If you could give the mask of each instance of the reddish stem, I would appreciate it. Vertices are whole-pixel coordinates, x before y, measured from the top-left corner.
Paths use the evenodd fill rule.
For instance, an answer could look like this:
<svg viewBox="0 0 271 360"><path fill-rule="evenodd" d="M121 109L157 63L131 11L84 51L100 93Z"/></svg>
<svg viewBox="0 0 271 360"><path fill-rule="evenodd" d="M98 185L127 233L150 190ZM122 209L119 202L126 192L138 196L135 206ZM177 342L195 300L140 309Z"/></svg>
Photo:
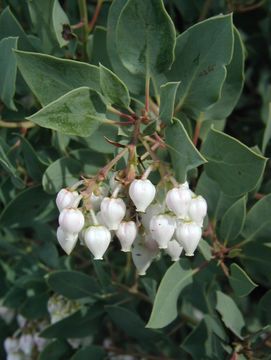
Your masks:
<svg viewBox="0 0 271 360"><path fill-rule="evenodd" d="M196 146L197 145L200 133L201 126L202 122L200 121L199 120L196 124L196 125L193 138L193 144Z"/></svg>
<svg viewBox="0 0 271 360"><path fill-rule="evenodd" d="M103 0L98 0L97 3L93 16L91 20L88 24L88 27L90 33L93 29L95 25L99 15L103 2Z"/></svg>

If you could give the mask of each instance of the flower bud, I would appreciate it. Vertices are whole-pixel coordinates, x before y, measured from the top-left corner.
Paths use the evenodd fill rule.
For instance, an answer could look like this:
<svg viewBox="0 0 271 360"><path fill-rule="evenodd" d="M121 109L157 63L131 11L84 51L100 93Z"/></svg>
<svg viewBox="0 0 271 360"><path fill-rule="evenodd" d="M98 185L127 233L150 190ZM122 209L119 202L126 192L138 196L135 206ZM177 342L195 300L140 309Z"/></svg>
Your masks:
<svg viewBox="0 0 271 360"><path fill-rule="evenodd" d="M77 205L79 204L73 204L75 201L79 196L78 192L74 191L70 191L64 188L58 192L56 199L56 204L59 210L60 211L61 211L66 208L75 207L79 206Z"/></svg>
<svg viewBox="0 0 271 360"><path fill-rule="evenodd" d="M61 227L58 227L57 232L57 239L60 245L67 255L70 255L75 246L77 242L78 236L78 234L68 233L64 231Z"/></svg>
<svg viewBox="0 0 271 360"><path fill-rule="evenodd" d="M131 251L131 247L137 235L137 227L135 222L134 221L131 221L127 222L121 222L116 233L117 236L121 244L121 251L126 252L127 252Z"/></svg>
<svg viewBox="0 0 271 360"><path fill-rule="evenodd" d="M194 222L179 222L179 223L176 230L176 238L177 240L180 244L184 248L186 257L187 256L193 256L194 252L197 247L202 235L202 231L200 226Z"/></svg>
<svg viewBox="0 0 271 360"><path fill-rule="evenodd" d="M132 249L132 258L135 266L139 275L145 275L147 270L150 266L154 258L153 253L147 248L146 247L139 244L136 244Z"/></svg>
<svg viewBox="0 0 271 360"><path fill-rule="evenodd" d="M129 195L133 202L136 207L136 210L140 212L145 212L146 208L150 205L153 200L155 196L156 190L154 185L147 179L142 180L140 179L136 179L130 184L129 191Z"/></svg>
<svg viewBox="0 0 271 360"><path fill-rule="evenodd" d="M152 237L158 244L160 249L164 249L167 248L169 242L173 235L175 230L176 224L174 217L169 215L161 214L163 215L159 215L153 216L150 222L150 232Z"/></svg>
<svg viewBox="0 0 271 360"><path fill-rule="evenodd" d="M98 211L100 208L101 203L104 197L107 196L108 192L108 190L105 186L101 186L99 187L93 191L90 197L90 200L92 208L94 211Z"/></svg>
<svg viewBox="0 0 271 360"><path fill-rule="evenodd" d="M85 234L84 240L86 245L93 255L95 260L102 260L104 254L108 247L110 243L111 238L111 234L109 230L104 226L100 225L96 226L91 226L86 229Z"/></svg>
<svg viewBox="0 0 271 360"><path fill-rule="evenodd" d="M186 218L191 199L191 191L182 185L181 187L176 187L168 191L168 192L166 196L166 201L167 207L179 217L182 218Z"/></svg>
<svg viewBox="0 0 271 360"><path fill-rule="evenodd" d="M35 345L34 342L33 336L29 334L23 334L19 339L19 343L21 351L26 355L31 355L34 345Z"/></svg>
<svg viewBox="0 0 271 360"><path fill-rule="evenodd" d="M14 338L9 337L4 340L4 348L7 353L17 352L19 349L19 340L15 338Z"/></svg>
<svg viewBox="0 0 271 360"><path fill-rule="evenodd" d="M169 241L168 246L165 250L166 253L170 256L172 261L178 261L182 252L183 248L175 239L171 239L173 240Z"/></svg>
<svg viewBox="0 0 271 360"><path fill-rule="evenodd" d="M70 209L63 209L60 214L59 217L59 224L63 230L65 232L70 233L77 234L82 230L85 221L82 212L78 209L68 208Z"/></svg>
<svg viewBox="0 0 271 360"><path fill-rule="evenodd" d="M207 203L205 199L201 196L197 196L193 198L192 199L188 210L188 214L190 218L190 219L197 223L198 225L202 226L203 224L204 217L206 216L207 212Z"/></svg>
<svg viewBox="0 0 271 360"><path fill-rule="evenodd" d="M141 223L143 224L144 228L148 230L150 226L150 222L153 216L157 215L163 212L163 210L164 210L162 205L157 203L157 204L150 205L147 209L146 212L141 215Z"/></svg>
<svg viewBox="0 0 271 360"><path fill-rule="evenodd" d="M103 220L105 224L108 228L110 230L117 230L121 222L125 215L126 210L126 206L123 200L119 198L112 198L106 197L102 200L101 207L101 215Z"/></svg>

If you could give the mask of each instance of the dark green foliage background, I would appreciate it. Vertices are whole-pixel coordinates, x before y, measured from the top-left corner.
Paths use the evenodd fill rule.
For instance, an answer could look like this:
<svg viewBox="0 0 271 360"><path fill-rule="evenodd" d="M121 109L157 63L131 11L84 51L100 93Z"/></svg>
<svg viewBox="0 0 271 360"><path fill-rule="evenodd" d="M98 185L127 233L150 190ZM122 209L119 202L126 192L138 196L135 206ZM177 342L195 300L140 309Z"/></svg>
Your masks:
<svg viewBox="0 0 271 360"><path fill-rule="evenodd" d="M216 360L271 359L271 289L271 182L270 178L271 130L271 0L165 0L164 4L179 34L201 21L217 15L233 13L233 23L238 32L229 26L232 17L228 16L211 26L212 34L221 40L214 45L209 37L200 36L206 23L198 31L196 26L178 37L175 62L168 73L165 68L172 62L171 45L175 38L169 23L164 26L159 38L150 34L148 46L152 55L143 66L138 59L139 55L125 50L131 42L124 30L132 26L140 43L142 24L133 15L133 5L121 20L116 44L115 24L125 1L118 0L108 19L111 1L105 0L93 31L82 46L83 30L75 29L68 40L63 39L59 26L63 16L52 10L54 1L30 0L0 0L0 275L0 296L2 303L31 320L48 318L47 301L54 292L81 302L81 308L75 314L45 329L41 335L53 340L39 356L40 360L58 360L106 359L108 355L102 347L104 338L110 338L120 353L134 355L136 359L165 360L175 359ZM152 75L161 97L160 115L168 126L166 140L177 179L183 181L188 171L194 188L207 199L210 218L216 226L217 235L231 246L241 243L239 247L229 253L224 261L230 276L225 275L217 260L211 261L211 237L207 235L194 259L190 261L183 258L173 266L165 256L153 263L146 277L136 278L133 266L119 250L118 245L113 245L104 262L93 262L87 250L79 247L68 258L58 246L55 235L58 215L55 204L55 194L62 187L71 185L83 175L93 175L115 154L115 148L104 140L104 135L114 141L122 139L117 129L103 125L98 128L96 115L101 119L105 106L95 91L101 91L107 100L124 109L128 107L131 97L144 102L144 71ZM196 80L190 84L191 74L197 74L198 68L191 63L200 47L206 52L202 65L213 63L219 67L207 85ZM77 0L61 0L61 4L71 24L76 24L81 20ZM163 21L165 14L160 14L160 1L139 0L146 13L157 7L159 16L151 12L150 22ZM93 335L93 345L74 351L67 342L68 338L83 337ZM200 131L199 154L190 142L201 114L205 117ZM9 327L0 319L0 342L16 330L15 321ZM239 32L244 43L246 61L244 86L238 102L232 111L242 87L242 49ZM61 113L65 113L66 104L77 100L74 110L63 127ZM230 29L234 32L236 60L229 65L232 45ZM171 125L175 95L182 107ZM90 20L95 10L96 1L86 1ZM19 126L27 119L41 125L26 129ZM229 73L221 98L218 97L225 70ZM128 69L118 60L117 46L122 48L121 54ZM113 70L125 84L120 84L106 68ZM49 124L47 111L58 114ZM166 58L159 62L160 51L168 53ZM59 59L75 59L71 66ZM130 289L136 282L139 291L135 293ZM62 96L59 100L50 109L50 103ZM6 358L2 346L0 359ZM168 40L159 48L164 36ZM193 270L205 263L199 272ZM8 123L15 124L14 128L6 127ZM114 85L106 92L109 83Z"/></svg>

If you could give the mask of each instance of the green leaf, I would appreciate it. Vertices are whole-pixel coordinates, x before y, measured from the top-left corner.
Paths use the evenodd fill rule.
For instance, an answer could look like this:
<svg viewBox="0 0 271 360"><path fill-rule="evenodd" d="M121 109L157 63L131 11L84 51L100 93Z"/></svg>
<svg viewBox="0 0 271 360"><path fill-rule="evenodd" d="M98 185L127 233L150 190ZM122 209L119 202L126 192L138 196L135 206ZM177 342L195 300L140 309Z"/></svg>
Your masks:
<svg viewBox="0 0 271 360"><path fill-rule="evenodd" d="M254 288L258 286L258 285L253 282L243 269L238 266L237 264L233 263L230 267L230 273L229 282L235 293L238 297L243 297L248 295Z"/></svg>
<svg viewBox="0 0 271 360"><path fill-rule="evenodd" d="M195 147L193 144L180 120L175 119L173 124L167 127L165 133L165 137L166 143L170 153L171 159L172 164L175 171L175 175L178 181L182 183L186 180L186 176L188 171L197 167L201 165L207 161L204 158Z"/></svg>
<svg viewBox="0 0 271 360"><path fill-rule="evenodd" d="M66 359L69 357L71 350L70 346L65 342L57 339L52 342L49 343L42 351L39 356L38 360L49 360L47 359L54 360L58 360L66 358Z"/></svg>
<svg viewBox="0 0 271 360"><path fill-rule="evenodd" d="M148 329L145 328L145 324L141 318L134 312L119 306L106 306L106 310L109 316L116 326L125 332L129 336L138 340L147 341L151 341L157 334Z"/></svg>
<svg viewBox="0 0 271 360"><path fill-rule="evenodd" d="M200 176L196 189L196 194L202 195L206 199L208 206L208 214L209 218L216 220L220 220L224 214L238 199L237 197L231 197L224 194L221 190L218 184L207 176L205 171Z"/></svg>
<svg viewBox="0 0 271 360"><path fill-rule="evenodd" d="M52 325L50 325L41 332L40 336L47 338L56 338L60 339L75 338L80 338L92 335L96 332L98 328L101 324L101 317L104 312L104 308L97 304L95 304L86 309L84 308L61 320L57 322Z"/></svg>
<svg viewBox="0 0 271 360"><path fill-rule="evenodd" d="M180 82L168 82L160 87L160 105L159 116L162 121L167 125L171 124L174 112L175 100L177 90L180 84Z"/></svg>
<svg viewBox="0 0 271 360"><path fill-rule="evenodd" d="M177 262L170 267L167 271L162 279L155 298L154 305L152 310L151 315L146 327L155 329L164 327L171 323L178 315L177 306L177 301L180 294L183 289L188 285L192 283L192 279L195 271L188 269L184 266L184 262L181 263Z"/></svg>
<svg viewBox="0 0 271 360"><path fill-rule="evenodd" d="M270 241L271 229L271 220L270 216L271 200L271 194L264 197L257 202L249 211L247 215L244 227L242 234L246 239L247 243L254 240L263 240Z"/></svg>
<svg viewBox="0 0 271 360"><path fill-rule="evenodd" d="M18 37L18 47L29 51L33 50L33 47L30 42L22 27L15 17L8 6L1 12L0 17L0 40L1 40L8 37Z"/></svg>
<svg viewBox="0 0 271 360"><path fill-rule="evenodd" d="M58 42L61 48L69 43L70 42L63 38L63 25L68 25L69 27L70 23L69 20L66 14L60 5L58 0L54 0L54 2L52 12L52 18L53 28Z"/></svg>
<svg viewBox="0 0 271 360"><path fill-rule="evenodd" d="M266 119L266 124L263 137L262 144L262 149L263 153L264 153L271 137L271 103L269 103L268 112L267 121Z"/></svg>
<svg viewBox="0 0 271 360"><path fill-rule="evenodd" d="M100 63L100 86L103 94L107 101L112 105L118 105L127 109L130 104L130 98L128 90L125 84L110 70L105 67Z"/></svg>
<svg viewBox="0 0 271 360"><path fill-rule="evenodd" d="M246 214L246 206L247 198L248 197L244 196L243 197L235 202L226 212L223 217L221 221L220 229L219 230L221 239L228 242L229 241L230 243L239 235L243 228L245 220Z"/></svg>
<svg viewBox="0 0 271 360"><path fill-rule="evenodd" d="M240 96L243 88L244 80L244 70L245 52L243 43L240 34L234 26L234 42L233 55L230 64L226 66L227 75L221 91L221 98L209 109L204 113L204 120L222 120L228 117L231 113L235 107Z"/></svg>
<svg viewBox="0 0 271 360"><path fill-rule="evenodd" d="M38 99L42 105L46 105L57 99L61 96L74 89L85 86L95 90L100 91L99 80L100 76L98 67L84 63L71 60L62 59L44 54L20 51L16 51L17 62L19 69L28 85L34 94Z"/></svg>
<svg viewBox="0 0 271 360"><path fill-rule="evenodd" d="M17 48L18 37L9 37L1 40L0 43L0 98L8 108L16 111L17 109L14 103L13 98L15 94L17 67L16 58L12 50Z"/></svg>
<svg viewBox="0 0 271 360"><path fill-rule="evenodd" d="M164 7L162 0L128 0L121 12L118 22L117 29L117 47L120 58L124 66L133 74L147 74L147 76L163 72L170 68L174 58L175 36L175 30L172 22Z"/></svg>
<svg viewBox="0 0 271 360"><path fill-rule="evenodd" d="M263 173L267 159L256 153L236 139L226 134L214 129L211 129L202 147L202 155L209 161L205 165L205 169L208 176L212 179L217 182L223 192L230 196L240 196L254 189Z"/></svg>
<svg viewBox="0 0 271 360"><path fill-rule="evenodd" d="M90 136L101 124L106 122L105 116L106 108L103 102L97 92L86 87L82 87L71 91L46 106L28 118L27 119L43 127L52 129L68 135L75 135L85 137Z"/></svg>
<svg viewBox="0 0 271 360"><path fill-rule="evenodd" d="M99 360L104 360L106 357L106 353L104 349L104 348L97 346L93 345L89 345L80 349L72 356L70 360L88 360L92 359Z"/></svg>
<svg viewBox="0 0 271 360"><path fill-rule="evenodd" d="M107 51L114 71L120 78L128 87L131 92L136 94L140 93L144 93L144 78L141 76L135 76L128 71L124 66L120 58L119 54L117 50L117 26L120 14L121 14L122 10L127 3L127 0L114 0L111 5L109 10L107 26L107 39L106 43L107 47Z"/></svg>
<svg viewBox="0 0 271 360"><path fill-rule="evenodd" d="M208 261L210 261L212 258L212 254L211 247L208 243L208 242L203 239L201 239L199 243L199 247L200 251L205 259Z"/></svg>
<svg viewBox="0 0 271 360"><path fill-rule="evenodd" d="M241 339L243 338L241 334L241 332L245 325L244 319L239 309L235 303L232 299L232 298L225 294L220 291L216 291L217 297L217 301L216 308L218 312L219 312L226 327L230 329L235 335Z"/></svg>
<svg viewBox="0 0 271 360"><path fill-rule="evenodd" d="M49 286L56 292L70 299L78 299L86 297L91 297L99 291L99 287L96 281L91 277L83 273L76 271L71 271L62 270L58 271L52 272L46 276L46 278Z"/></svg>
<svg viewBox="0 0 271 360"><path fill-rule="evenodd" d="M211 105L218 101L221 95L222 87L226 77L226 65L230 63L232 57L233 45L233 32L232 15L218 15L194 25L177 37L175 52L175 61L168 75L169 81L182 81L182 85L178 88L176 109L188 108L193 110L204 111Z"/></svg>
<svg viewBox="0 0 271 360"><path fill-rule="evenodd" d="M81 174L91 175L95 175L98 171L104 164L106 160L104 156L102 155L87 149L82 149L70 152L69 157L64 157L57 160L50 165L46 170L43 175L42 182L43 188L46 192L50 194L54 194L58 192L61 188L70 186L77 182Z"/></svg>
<svg viewBox="0 0 271 360"><path fill-rule="evenodd" d="M105 47L107 35L107 28L97 25L96 25L94 30L91 36L92 36L91 42L92 44L91 49L88 55L91 62L91 64L99 66L99 63L102 62L104 66L108 67L106 68L111 68L111 65L106 46ZM102 47L101 44L105 44ZM111 6L110 9L111 11Z"/></svg>
<svg viewBox="0 0 271 360"><path fill-rule="evenodd" d="M52 197L45 193L41 187L38 186L29 188L21 192L13 199L9 203L0 214L0 224L5 227L22 228L28 227L40 221L44 221L44 217L53 210L55 210L55 206L52 201ZM27 205L27 212L25 210Z"/></svg>

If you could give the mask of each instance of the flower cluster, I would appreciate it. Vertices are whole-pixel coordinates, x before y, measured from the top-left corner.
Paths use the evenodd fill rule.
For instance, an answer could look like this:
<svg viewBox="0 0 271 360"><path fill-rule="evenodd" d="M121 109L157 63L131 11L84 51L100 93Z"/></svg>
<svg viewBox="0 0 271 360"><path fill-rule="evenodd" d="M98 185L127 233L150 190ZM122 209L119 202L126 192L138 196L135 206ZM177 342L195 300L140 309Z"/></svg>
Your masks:
<svg viewBox="0 0 271 360"><path fill-rule="evenodd" d="M147 269L158 254L161 248L171 257L172 261L177 261L184 250L186 256L193 256L202 235L203 222L207 212L207 204L204 198L195 194L190 190L187 182L180 184L174 183L174 187L171 186L163 189L165 195L161 196L161 189L157 190L150 180L143 175L141 179L134 179L128 186L118 181L118 174L113 174L109 183L97 183L88 191L75 191L76 185L69 189L61 189L57 196L56 203L60 211L59 220L59 227L57 231L57 238L61 246L67 254L70 254L79 239L90 251L93 255L95 260L101 260L114 237L118 238L123 252L132 252L133 261L140 275L144 275Z"/></svg>
<svg viewBox="0 0 271 360"><path fill-rule="evenodd" d="M44 348L47 343L47 340L39 336L40 331L43 330L46 325L46 322L29 321L19 314L17 317L17 321L19 328L17 329L12 337L9 337L4 340L4 348L7 355L6 360L29 360L35 358Z"/></svg>

